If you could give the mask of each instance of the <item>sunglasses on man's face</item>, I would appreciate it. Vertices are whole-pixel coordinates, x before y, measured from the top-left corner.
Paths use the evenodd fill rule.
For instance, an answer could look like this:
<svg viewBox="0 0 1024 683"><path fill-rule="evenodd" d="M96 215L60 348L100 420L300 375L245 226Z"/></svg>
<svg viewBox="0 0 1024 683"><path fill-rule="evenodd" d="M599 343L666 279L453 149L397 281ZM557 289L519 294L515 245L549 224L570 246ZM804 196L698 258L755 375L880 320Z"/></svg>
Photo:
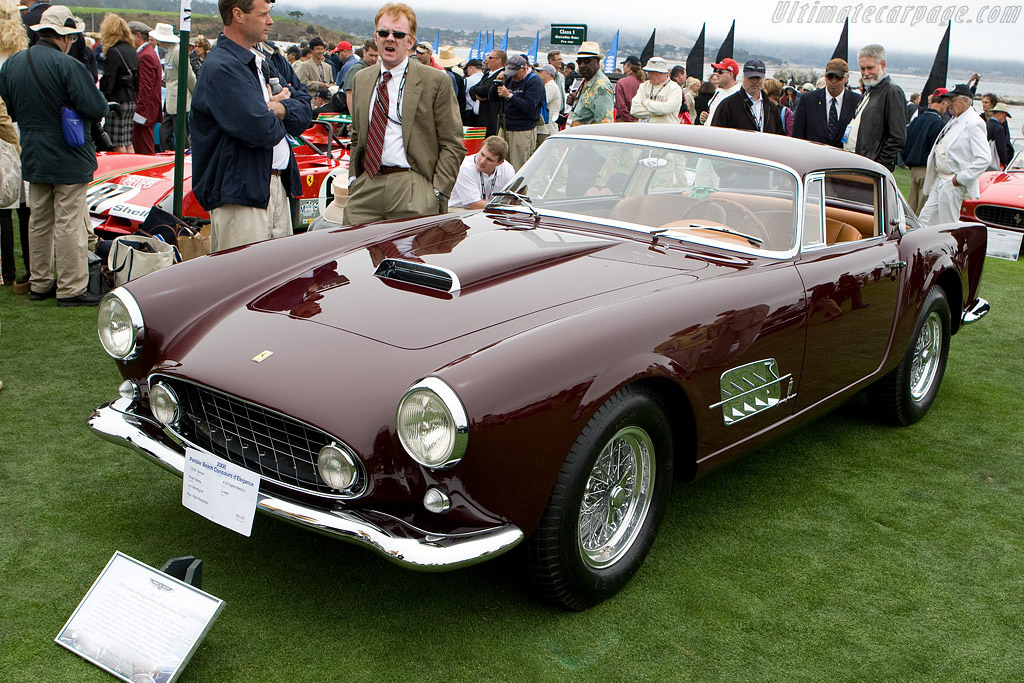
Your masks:
<svg viewBox="0 0 1024 683"><path fill-rule="evenodd" d="M376 32L378 36L386 39L389 35L393 35L396 40L400 40L405 38L408 34L407 32L394 30L378 29Z"/></svg>
<svg viewBox="0 0 1024 683"><path fill-rule="evenodd" d="M718 74L731 73L731 71L727 69L714 69L713 72L714 74Z"/></svg>

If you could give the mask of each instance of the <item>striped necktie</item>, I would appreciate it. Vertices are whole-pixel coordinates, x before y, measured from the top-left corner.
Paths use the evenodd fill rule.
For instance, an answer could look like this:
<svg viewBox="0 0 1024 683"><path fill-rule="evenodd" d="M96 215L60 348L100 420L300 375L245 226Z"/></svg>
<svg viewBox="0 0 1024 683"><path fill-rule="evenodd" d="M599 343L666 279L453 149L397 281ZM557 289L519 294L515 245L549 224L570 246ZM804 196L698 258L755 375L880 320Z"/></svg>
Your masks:
<svg viewBox="0 0 1024 683"><path fill-rule="evenodd" d="M834 138L839 126L839 120L837 108L837 101L835 97L832 96L828 118L828 139L830 143Z"/></svg>
<svg viewBox="0 0 1024 683"><path fill-rule="evenodd" d="M388 84L392 77L391 71L384 71L377 88L377 94L370 121L366 146L363 161L364 170L370 178L374 177L380 169L389 107L389 99Z"/></svg>

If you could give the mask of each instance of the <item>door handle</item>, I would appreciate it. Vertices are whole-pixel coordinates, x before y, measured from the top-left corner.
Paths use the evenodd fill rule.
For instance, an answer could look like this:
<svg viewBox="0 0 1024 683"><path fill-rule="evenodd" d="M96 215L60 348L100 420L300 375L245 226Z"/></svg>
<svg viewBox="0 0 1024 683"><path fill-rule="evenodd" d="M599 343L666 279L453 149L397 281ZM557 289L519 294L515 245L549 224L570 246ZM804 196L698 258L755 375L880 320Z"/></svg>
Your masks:
<svg viewBox="0 0 1024 683"><path fill-rule="evenodd" d="M903 260L893 260L889 261L883 262L883 265L888 268L894 270L905 268L907 266L907 262Z"/></svg>

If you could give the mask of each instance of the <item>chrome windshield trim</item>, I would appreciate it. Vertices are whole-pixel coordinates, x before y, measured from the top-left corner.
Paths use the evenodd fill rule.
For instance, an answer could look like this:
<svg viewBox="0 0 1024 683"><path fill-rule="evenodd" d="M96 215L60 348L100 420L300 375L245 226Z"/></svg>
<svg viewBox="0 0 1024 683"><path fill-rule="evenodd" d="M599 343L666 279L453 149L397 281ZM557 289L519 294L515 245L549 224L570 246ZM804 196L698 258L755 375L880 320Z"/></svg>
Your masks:
<svg viewBox="0 0 1024 683"><path fill-rule="evenodd" d="M613 143L698 154L725 159L743 161L771 168L786 173L794 179L794 215L803 204L803 184L801 176L791 167L775 161L758 157L722 152L704 147L658 142L613 136L580 135L565 132L550 136L549 140L574 140ZM628 222L554 210L534 206L532 211L515 204L492 204L487 207L518 213L573 220L596 225L609 225L652 237L659 228ZM794 257L799 252L800 236L799 223L793 248L786 250L761 250L751 247L745 247L729 242L713 240L690 235L660 235L660 239L671 239L724 249L728 251L781 260Z"/></svg>
<svg viewBox="0 0 1024 683"><path fill-rule="evenodd" d="M426 531L384 512L333 507L315 507L309 504L266 493L262 490L258 493L257 511L338 539L362 546L403 567L424 571L446 571L476 564L501 554L516 546L524 537L522 530L511 524L498 525L469 532L451 534ZM129 447L168 470L182 476L185 468L184 454L169 446L162 440L149 435L142 428L140 419L131 412L132 401L119 399L96 409L88 419L88 425L99 437L118 445Z"/></svg>

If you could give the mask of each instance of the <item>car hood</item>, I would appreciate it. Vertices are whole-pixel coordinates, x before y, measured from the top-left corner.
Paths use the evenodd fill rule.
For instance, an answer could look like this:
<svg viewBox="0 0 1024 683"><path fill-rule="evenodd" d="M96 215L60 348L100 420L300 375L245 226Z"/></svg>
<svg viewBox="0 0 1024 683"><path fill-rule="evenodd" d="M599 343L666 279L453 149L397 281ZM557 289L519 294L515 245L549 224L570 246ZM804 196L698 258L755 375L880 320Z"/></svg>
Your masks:
<svg viewBox="0 0 1024 683"><path fill-rule="evenodd" d="M1020 207L1024 208L1024 172L994 172L983 175L980 181L980 186L983 193L979 199L973 200L979 204L991 204L1003 206Z"/></svg>
<svg viewBox="0 0 1024 683"><path fill-rule="evenodd" d="M502 223L502 218L474 213L450 217L389 234L387 239L325 256L320 262L253 298L248 305L252 310L283 315L343 330L401 348L421 349L547 310L537 324L597 304L601 296L668 278L676 278L708 266L705 260L649 249L649 243L549 226L526 228Z"/></svg>

